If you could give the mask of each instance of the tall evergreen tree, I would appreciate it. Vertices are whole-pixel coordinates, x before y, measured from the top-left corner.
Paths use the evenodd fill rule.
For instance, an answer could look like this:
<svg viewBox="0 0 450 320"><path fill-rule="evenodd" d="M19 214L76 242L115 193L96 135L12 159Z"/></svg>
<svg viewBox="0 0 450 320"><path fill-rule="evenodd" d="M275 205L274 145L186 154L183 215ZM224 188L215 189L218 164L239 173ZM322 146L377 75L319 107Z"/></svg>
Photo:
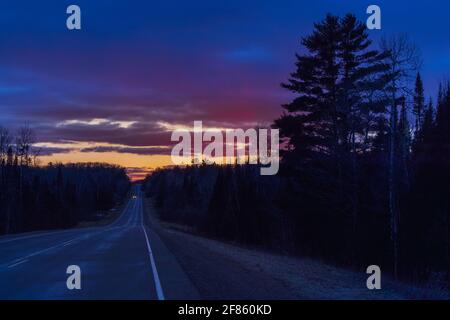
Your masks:
<svg viewBox="0 0 450 320"><path fill-rule="evenodd" d="M415 116L415 131L416 133L420 130L423 120L425 108L425 103L424 92L423 83L421 78L420 73L417 73L415 84L413 108L413 113Z"/></svg>
<svg viewBox="0 0 450 320"><path fill-rule="evenodd" d="M282 137L288 138L292 151L303 150L306 157L310 157L317 152L332 154L337 154L338 134L338 125L337 102L339 66L337 62L340 37L341 37L339 19L329 14L322 22L315 24L315 28L312 34L302 39L302 43L308 51L309 55L297 55L296 69L287 83L281 85L285 88L300 95L292 102L283 106L287 113L274 123L280 128Z"/></svg>
<svg viewBox="0 0 450 320"><path fill-rule="evenodd" d="M398 144L399 174L399 181L401 185L400 187L405 191L409 186L409 168L411 145L411 136L410 127L407 113L406 102L407 101L403 100L401 109L400 113L400 117L398 127Z"/></svg>
<svg viewBox="0 0 450 320"><path fill-rule="evenodd" d="M431 142L434 126L434 120L433 103L431 97L424 111L423 117L423 121L419 131L415 132L413 145L412 148L412 152L414 156L423 155L424 151L427 145Z"/></svg>
<svg viewBox="0 0 450 320"><path fill-rule="evenodd" d="M313 155L329 156L337 161L339 166L345 158L345 154L356 150L363 133L362 125L365 115L371 112L379 113L384 111L382 104L378 101L368 99L369 94L376 90L381 90L386 84L381 76L381 72L385 71L387 67L383 60L386 55L369 49L371 42L368 38L365 26L350 14L341 19L329 14L322 22L316 23L313 33L302 40L302 44L307 50L309 54L297 55L296 69L287 83L281 85L298 96L291 102L283 106L286 113L279 119L275 121L275 126L280 127L281 136L289 140L291 154L298 155L296 151L301 150L301 155L307 158ZM295 162L300 161L299 157L295 157Z"/></svg>
<svg viewBox="0 0 450 320"><path fill-rule="evenodd" d="M326 205L334 209L334 216L341 216L342 229L349 228L351 232L346 235L348 242L355 241L360 208L359 203L360 190L359 167L359 158L369 141L373 143L373 136L371 132L378 122L376 118L385 112L386 98L380 93L385 87L388 80L385 76L388 66L385 62L388 53L371 49L371 43L365 25L356 19L354 15L349 14L341 18L329 14L323 21L315 24L312 34L302 39L302 43L308 52L303 55L297 55L296 70L283 87L293 92L297 95L293 101L283 106L285 113L274 123L280 130L281 137L286 139L289 147L283 158L288 163L299 169L306 161L309 173L299 170L308 176L312 172L316 172L317 183L325 190L329 188L333 191ZM353 250L349 259L353 261L356 254ZM345 240L339 239L345 244Z"/></svg>

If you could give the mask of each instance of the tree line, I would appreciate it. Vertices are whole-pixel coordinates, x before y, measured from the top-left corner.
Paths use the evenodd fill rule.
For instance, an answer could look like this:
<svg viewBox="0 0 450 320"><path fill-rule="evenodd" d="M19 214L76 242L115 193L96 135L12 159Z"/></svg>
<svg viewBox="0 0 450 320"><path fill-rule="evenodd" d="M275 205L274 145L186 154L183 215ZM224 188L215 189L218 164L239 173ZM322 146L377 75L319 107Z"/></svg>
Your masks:
<svg viewBox="0 0 450 320"><path fill-rule="evenodd" d="M35 140L33 129L26 126L19 129L14 138L5 127L0 127L0 234L6 234L37 230L60 228L67 228L75 226L81 221L92 220L98 212L110 210L125 198L130 184L124 168L113 165L99 163L71 164L49 164L45 166L38 166L38 158L39 152L32 147Z"/></svg>
<svg viewBox="0 0 450 320"><path fill-rule="evenodd" d="M312 33L302 39L303 53L296 55L295 69L282 87L293 93L293 100L283 105L283 114L273 122L282 140L282 166L277 177L258 176L253 166L192 166L188 168L162 169L148 177L144 186L148 195L152 195L162 218L190 225L198 232L248 244L263 245L278 250L321 258L333 262L363 269L373 263L399 277L418 282L434 279L448 286L450 278L450 84L442 84L435 99L426 99L420 73L421 59L418 48L404 35L385 38L375 47L368 35L364 24L350 14L343 17L327 15L325 19L315 24Z"/></svg>

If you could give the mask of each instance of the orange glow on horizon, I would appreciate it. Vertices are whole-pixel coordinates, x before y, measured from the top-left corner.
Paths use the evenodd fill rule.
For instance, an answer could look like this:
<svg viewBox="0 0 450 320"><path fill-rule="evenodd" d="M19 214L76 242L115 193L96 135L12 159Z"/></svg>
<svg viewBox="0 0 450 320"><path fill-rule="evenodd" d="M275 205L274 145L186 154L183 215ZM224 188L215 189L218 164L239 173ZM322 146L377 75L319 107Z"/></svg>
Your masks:
<svg viewBox="0 0 450 320"><path fill-rule="evenodd" d="M109 152L87 152L73 151L66 153L59 153L48 156L41 156L39 157L41 164L56 163L72 163L101 162L118 165L127 168L137 168L141 170L141 172L129 172L128 174L131 180L134 181L142 179L145 177L145 173L149 173L155 169L161 167L172 165L172 163L170 155L142 155L129 153Z"/></svg>

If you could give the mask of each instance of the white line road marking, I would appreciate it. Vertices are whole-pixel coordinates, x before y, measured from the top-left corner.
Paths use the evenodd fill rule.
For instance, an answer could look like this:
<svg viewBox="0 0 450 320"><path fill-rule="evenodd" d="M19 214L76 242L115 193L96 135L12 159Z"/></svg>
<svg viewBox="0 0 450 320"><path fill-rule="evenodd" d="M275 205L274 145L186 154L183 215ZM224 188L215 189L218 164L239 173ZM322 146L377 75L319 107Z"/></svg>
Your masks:
<svg viewBox="0 0 450 320"><path fill-rule="evenodd" d="M79 240L85 240L93 236L109 231L116 229L124 228L126 225L120 226L121 225L115 226L119 223L117 223L122 217L130 208L131 201L129 200L126 206L120 216L111 224L107 226L100 228L91 228L93 229L86 228L86 231L90 231L89 233L70 239L62 243L57 244L53 246L37 251L22 257L14 260L8 264L5 264L9 267L11 267L22 263L28 261L28 258L31 258L40 254L60 247L64 247L75 243ZM44 235L55 234L63 233L71 231L81 231L79 230L68 230L60 232L56 231L54 232L38 235L34 235L29 237L25 237L21 238L21 239L32 238ZM0 244L11 241L20 240L20 239L16 238L14 239L10 239L6 241L0 243ZM15 263L16 261L20 261L20 263ZM128 221L126 224L130 223Z"/></svg>
<svg viewBox="0 0 450 320"><path fill-rule="evenodd" d="M75 240L70 240L72 241L69 241L65 243L62 244L62 246L67 246L75 242Z"/></svg>
<svg viewBox="0 0 450 320"><path fill-rule="evenodd" d="M158 300L165 300L163 291L158 273L152 249L151 248L148 236L144 225L144 216L143 212L142 201L140 197L138 197L140 206L141 204L140 210L141 220L141 224L145 237L148 251L153 274L154 282L157 294Z"/></svg>
<svg viewBox="0 0 450 320"><path fill-rule="evenodd" d="M18 262L8 265L8 268L12 268L16 266L24 263L28 261L28 259L19 259Z"/></svg>
<svg viewBox="0 0 450 320"><path fill-rule="evenodd" d="M23 259L28 259L43 253L60 247L64 247L73 244L77 242L77 240L85 240L102 233L116 229L121 228L123 228L119 226L115 227L107 228L106 229L95 232L91 232L69 240L65 242L61 243L55 245L32 253L17 259L16 259L9 263L10 264Z"/></svg>
<svg viewBox="0 0 450 320"><path fill-rule="evenodd" d="M13 238L2 240L0 240L0 244L29 239L35 238L52 235L60 235L68 233L75 233L83 230L83 229L90 229L94 231L102 227L94 227L92 228L84 228L82 229L80 228L65 230L56 231L44 232L39 232L38 230L36 234L25 235L23 236L18 236ZM119 217L116 218L115 221L110 224L109 227L115 227L118 223L122 217L124 213L128 210L131 203L132 203L129 199L128 201L122 212Z"/></svg>
<svg viewBox="0 0 450 320"><path fill-rule="evenodd" d="M152 270L154 281L154 282L156 289L158 300L163 300L165 299L157 270L152 250L150 246L149 240L144 226L142 226L144 233L149 254Z"/></svg>
<svg viewBox="0 0 450 320"><path fill-rule="evenodd" d="M59 235L68 233L72 233L77 231L79 230L73 229L70 230L56 231L41 233L31 235L27 236L18 237L10 239L4 240L5 241L0 241L0 244L2 244L16 241L29 239L46 236L51 235Z"/></svg>
<svg viewBox="0 0 450 320"><path fill-rule="evenodd" d="M158 300L165 300L164 297L164 293L161 284L161 280L159 280L159 276L158 271L156 268L155 257L154 259L153 254L152 247L150 246L150 242L148 239L147 231L145 230L144 219L144 211L142 198L140 196L140 191L139 193L139 198L138 196L141 221L141 225L143 232L144 230L145 241L147 245L148 254L150 258L150 264L152 267L153 278L155 285L156 291L157 297L158 295Z"/></svg>

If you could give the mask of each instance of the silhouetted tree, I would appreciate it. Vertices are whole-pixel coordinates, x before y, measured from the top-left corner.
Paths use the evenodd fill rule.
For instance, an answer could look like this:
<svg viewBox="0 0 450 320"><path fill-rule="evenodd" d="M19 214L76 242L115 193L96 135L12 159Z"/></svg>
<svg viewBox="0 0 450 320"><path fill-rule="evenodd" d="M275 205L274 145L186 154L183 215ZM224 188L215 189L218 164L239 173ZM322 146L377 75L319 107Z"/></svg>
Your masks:
<svg viewBox="0 0 450 320"><path fill-rule="evenodd" d="M425 109L425 103L424 92L423 83L421 78L420 73L417 73L414 92L414 96L413 113L415 116L415 132L421 131L420 130L423 120Z"/></svg>

